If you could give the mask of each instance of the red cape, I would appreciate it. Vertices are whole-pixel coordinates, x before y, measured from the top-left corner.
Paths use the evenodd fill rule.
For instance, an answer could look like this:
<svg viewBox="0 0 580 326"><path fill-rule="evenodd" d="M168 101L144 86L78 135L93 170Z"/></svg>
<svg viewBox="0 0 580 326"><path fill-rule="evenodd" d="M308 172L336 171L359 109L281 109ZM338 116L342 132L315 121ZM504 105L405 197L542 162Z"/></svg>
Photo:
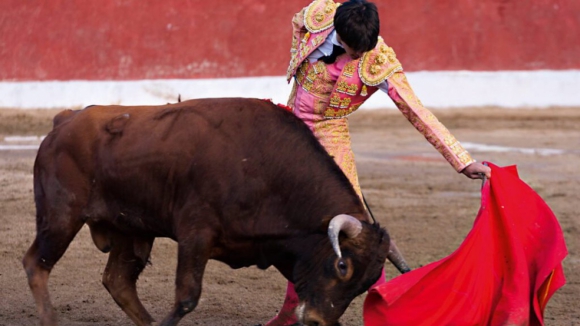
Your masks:
<svg viewBox="0 0 580 326"><path fill-rule="evenodd" d="M399 276L369 291L364 304L364 326L411 325L543 325L543 311L549 299L557 289L564 285L565 281L561 263L567 253L562 230L555 216L543 200L527 185L519 179L515 166L502 168L489 164L492 169L492 177L482 188L481 207L472 229L458 249L446 258Z"/></svg>

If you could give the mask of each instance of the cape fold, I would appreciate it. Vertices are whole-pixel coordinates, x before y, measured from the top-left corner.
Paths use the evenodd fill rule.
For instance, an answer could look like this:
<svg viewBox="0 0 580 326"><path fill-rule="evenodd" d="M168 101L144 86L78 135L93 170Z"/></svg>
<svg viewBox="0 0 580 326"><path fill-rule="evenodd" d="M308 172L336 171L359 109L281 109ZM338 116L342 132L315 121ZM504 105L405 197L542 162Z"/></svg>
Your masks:
<svg viewBox="0 0 580 326"><path fill-rule="evenodd" d="M561 262L568 253L560 225L549 207L530 187L520 180L515 166L501 167L488 163L492 170L492 178L485 183L482 189L481 206L472 229L458 249L447 257L397 277L384 284L370 290L365 300L363 316L365 326L416 325L544 325L543 312L549 299L566 282Z"/></svg>

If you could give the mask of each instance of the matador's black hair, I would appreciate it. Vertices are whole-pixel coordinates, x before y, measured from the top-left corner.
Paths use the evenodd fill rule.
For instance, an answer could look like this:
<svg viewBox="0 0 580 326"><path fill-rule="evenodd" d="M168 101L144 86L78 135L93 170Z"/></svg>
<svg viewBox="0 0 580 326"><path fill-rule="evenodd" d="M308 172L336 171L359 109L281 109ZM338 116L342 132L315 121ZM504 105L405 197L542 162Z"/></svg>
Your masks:
<svg viewBox="0 0 580 326"><path fill-rule="evenodd" d="M336 11L334 18L334 22L335 30L343 41L354 50L365 52L374 48L377 44L380 27L378 12L376 5L365 0L349 0L339 6Z"/></svg>

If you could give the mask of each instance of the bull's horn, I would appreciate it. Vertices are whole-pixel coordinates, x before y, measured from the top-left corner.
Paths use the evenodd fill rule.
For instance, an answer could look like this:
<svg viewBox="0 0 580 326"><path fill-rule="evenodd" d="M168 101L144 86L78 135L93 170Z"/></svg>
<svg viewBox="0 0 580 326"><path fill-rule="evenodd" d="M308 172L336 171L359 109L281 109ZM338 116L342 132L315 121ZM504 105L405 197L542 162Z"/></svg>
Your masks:
<svg viewBox="0 0 580 326"><path fill-rule="evenodd" d="M354 238L360 233L362 229L362 225L360 221L354 217L349 215L341 214L336 216L330 221L328 229L328 235L331 242L333 248L338 257L342 257L342 256L339 244L339 235L342 230L349 238Z"/></svg>
<svg viewBox="0 0 580 326"><path fill-rule="evenodd" d="M403 274L408 272L412 270L410 268L407 264L404 258L396 245L392 239L390 241L390 245L387 257L390 262Z"/></svg>

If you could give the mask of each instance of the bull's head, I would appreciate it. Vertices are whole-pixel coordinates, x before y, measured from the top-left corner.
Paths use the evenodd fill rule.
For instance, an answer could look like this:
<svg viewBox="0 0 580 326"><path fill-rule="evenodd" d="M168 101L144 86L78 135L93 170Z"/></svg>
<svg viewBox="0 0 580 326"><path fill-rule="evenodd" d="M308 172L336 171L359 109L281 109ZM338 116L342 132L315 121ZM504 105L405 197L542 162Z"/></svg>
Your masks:
<svg viewBox="0 0 580 326"><path fill-rule="evenodd" d="M294 280L297 294L301 300L297 310L297 315L300 321L307 325L326 326L337 325L339 319L354 298L368 290L381 276L384 265L389 248L389 237L386 231L378 226L363 222L349 215L338 215L329 223L328 232L328 238L318 241L304 257L294 267Z"/></svg>

